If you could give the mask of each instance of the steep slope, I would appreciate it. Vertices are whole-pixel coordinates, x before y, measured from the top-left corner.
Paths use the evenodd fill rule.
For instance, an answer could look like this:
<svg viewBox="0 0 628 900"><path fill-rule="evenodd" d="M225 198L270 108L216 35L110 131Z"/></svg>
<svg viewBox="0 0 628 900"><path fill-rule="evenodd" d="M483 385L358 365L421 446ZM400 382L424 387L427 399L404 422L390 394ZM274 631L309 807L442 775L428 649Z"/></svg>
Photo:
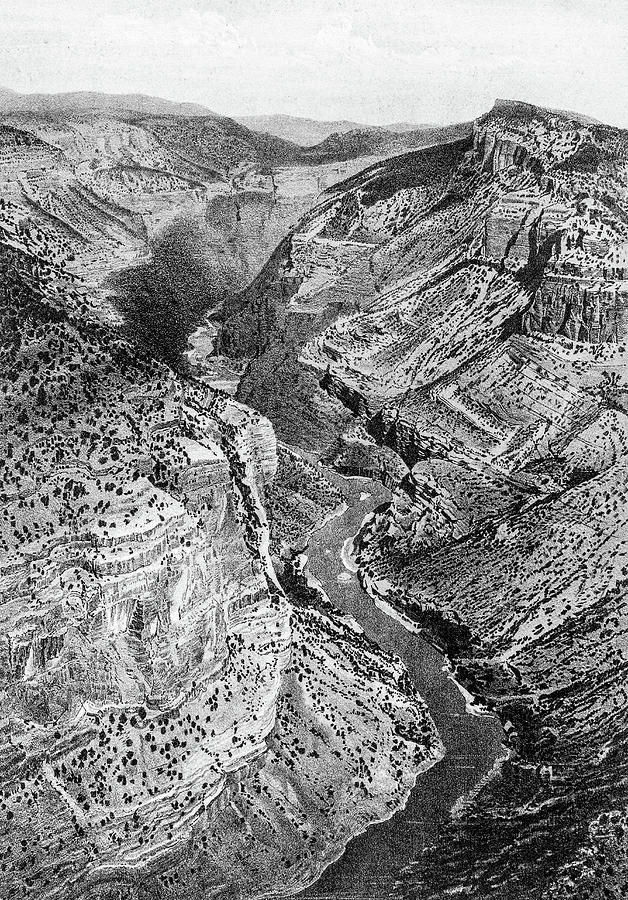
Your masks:
<svg viewBox="0 0 628 900"><path fill-rule="evenodd" d="M112 273L147 256L151 247L167 230L195 223L212 229L217 256L227 254L235 261L241 283L254 278L276 243L309 207L322 189L363 167L362 160L311 162L296 145L252 132L229 119L215 116L145 116L108 111L64 109L52 112L16 111L4 115L6 149L0 160L1 196L14 210L7 218L40 233L56 259L95 288L105 284ZM14 151L10 137L20 132L22 149ZM30 141L30 153L25 152L26 141Z"/></svg>
<svg viewBox="0 0 628 900"><path fill-rule="evenodd" d="M143 98L82 95L36 98L20 103L10 94L3 115L6 150L0 157L1 197L13 207L8 226L17 221L42 238L58 262L65 261L67 269L100 290L104 307L115 317L109 301L112 274L147 257L164 232L194 222L204 228L209 223L218 255L228 255L234 264L233 290L252 280L272 249L310 206L321 191L395 148L365 139L349 146L306 148L274 136L253 131L231 119L194 108ZM9 134L30 135L31 152L13 152Z"/></svg>
<svg viewBox="0 0 628 900"><path fill-rule="evenodd" d="M297 161L301 155L301 149L296 145L271 135L263 135L253 131L226 117L187 117L161 116L140 120L139 124L149 132L157 137L161 143L180 156L206 168L217 170L227 175L235 174L240 170L254 165L257 169Z"/></svg>
<svg viewBox="0 0 628 900"><path fill-rule="evenodd" d="M628 134L575 115L501 100L476 122L470 138L382 162L332 189L282 244L256 282L230 306L218 348L248 362L236 395L268 415L279 435L354 473L379 478L396 492L392 503L376 511L353 544L362 581L376 600L429 628L449 654L471 701L496 709L509 734L509 759L454 812L440 844L401 875L403 896L439 898L449 893L496 898L619 897L625 889L626 815L626 554L627 344Z"/></svg>
<svg viewBox="0 0 628 900"><path fill-rule="evenodd" d="M320 390L322 374L298 361L304 345L340 316L342 321L373 299L382 288L386 265L385 250L388 241L392 244L405 223L422 222L415 203L436 202L452 178L452 171L468 151L471 141L462 141L377 164L327 192L320 204L308 215L296 232L281 244L252 287L228 308L217 348L228 354L253 357L239 387L239 397L269 414L283 440L304 441L306 446L322 448L337 436L336 420L353 415L332 399L333 391ZM362 395L353 391L345 391L345 407L355 412L365 402ZM327 411L325 417L312 412L312 404ZM285 391L286 380L292 388Z"/></svg>
<svg viewBox="0 0 628 900"><path fill-rule="evenodd" d="M277 469L276 443L269 421L198 382L182 378L120 339L116 330L102 323L87 292L74 288L62 269L18 233L0 242L2 343L1 351L0 640L0 738L3 791L0 800L0 882L2 895L23 898L107 897L128 900L151 897L259 896L307 885L355 833L403 804L418 772L439 758L439 741L424 704L415 696L399 661L384 655L348 620L336 618L322 597L296 577L280 586L269 553L270 537L263 503Z"/></svg>
<svg viewBox="0 0 628 900"><path fill-rule="evenodd" d="M126 281L133 281L135 267L149 256L152 267L158 262L160 247L174 230L180 238L203 229L213 250L199 259L211 284L216 264L229 274L236 288L252 278L283 233L302 214L319 191L324 173L305 168L296 180L290 171L276 178L258 162L262 157L246 138L255 145L259 137L227 120L214 120L213 131L203 116L204 152L199 151L189 117L170 118L171 131L176 132L175 121L180 124L180 143L163 141L151 131L151 122L109 113L64 111L57 113L13 113L6 116L3 131L4 152L0 156L1 202L0 218L12 234L18 226L59 263L101 293L104 316L120 317L120 304L110 302L116 283L111 277L119 270L129 270ZM222 277L218 286L210 285L202 309L215 305L225 285ZM189 254L200 253L202 247L195 240L186 249ZM227 173L234 164L240 175L227 178ZM239 131L235 143L228 129Z"/></svg>

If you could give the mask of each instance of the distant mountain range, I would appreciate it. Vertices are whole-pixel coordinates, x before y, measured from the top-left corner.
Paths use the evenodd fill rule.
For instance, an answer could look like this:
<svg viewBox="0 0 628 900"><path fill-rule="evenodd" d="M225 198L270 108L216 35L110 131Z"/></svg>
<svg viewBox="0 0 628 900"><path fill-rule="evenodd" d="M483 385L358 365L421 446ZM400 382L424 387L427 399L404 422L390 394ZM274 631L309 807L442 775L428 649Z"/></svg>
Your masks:
<svg viewBox="0 0 628 900"><path fill-rule="evenodd" d="M138 116L173 116L225 118L202 104L175 101L143 94L112 94L89 91L54 93L21 93L0 86L0 113L77 114L98 112L121 117ZM341 135L350 132L384 132L403 133L437 126L402 122L394 123L388 126L373 126L348 120L318 120L288 115L265 115L232 117L235 122L251 131L273 136L297 145L307 147L315 146L335 134Z"/></svg>
<svg viewBox="0 0 628 900"><path fill-rule="evenodd" d="M226 117L201 104L190 102L179 102L140 93L113 94L93 91L50 93L22 93L0 86L0 113L76 114L103 113L116 117L155 116L207 117L237 123L250 131L279 138L291 144L309 148L324 143L328 138L359 133L359 143L386 144L386 135L416 134L428 132L448 134L450 129L461 128L459 124L444 126L437 123L417 123L401 121L379 126L347 120L319 120L283 114L275 114ZM569 111L554 109L545 111L570 118L582 124L600 124L597 119ZM540 108L520 101L496 99L495 106L499 108L515 107L519 115L525 107L532 113ZM356 144L356 137L348 142ZM369 141L367 135L373 136Z"/></svg>
<svg viewBox="0 0 628 900"><path fill-rule="evenodd" d="M98 137L99 152L107 154L110 131L127 133L129 127L147 132L149 143L156 140L169 157L174 153L177 159L169 163L169 171L192 178L222 177L242 168L325 163L378 155L382 156L462 137L471 132L471 122L448 126L413 125L404 121L387 127L363 125L346 120L321 121L284 115L229 118L196 103L182 103L140 94L109 94L94 92L79 92L52 94L24 94L0 87L0 115L6 124L34 134L48 143L63 149L77 141L77 125L83 140L93 141L85 132L106 130L108 137ZM123 155L128 163L134 155L127 150ZM98 118L102 123L96 128Z"/></svg>
<svg viewBox="0 0 628 900"><path fill-rule="evenodd" d="M195 116L216 115L209 109L199 104L191 103L181 103L142 94L111 94L87 91L50 94L42 93L24 94L0 87L0 112L22 112L26 111L42 113L107 111L118 114L127 113L139 113L145 115L176 115Z"/></svg>

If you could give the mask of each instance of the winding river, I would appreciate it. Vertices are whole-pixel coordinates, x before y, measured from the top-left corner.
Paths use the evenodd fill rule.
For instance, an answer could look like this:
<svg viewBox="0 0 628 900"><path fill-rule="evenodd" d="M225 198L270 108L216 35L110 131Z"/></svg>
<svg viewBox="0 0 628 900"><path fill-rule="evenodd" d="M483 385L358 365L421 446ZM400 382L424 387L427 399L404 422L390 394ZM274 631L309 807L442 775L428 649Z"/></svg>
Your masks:
<svg viewBox="0 0 628 900"><path fill-rule="evenodd" d="M423 848L432 843L438 827L458 799L470 791L491 768L502 752L503 731L497 719L466 714L463 695L444 672L442 655L419 634L411 632L400 623L380 610L343 565L341 553L345 541L357 533L365 516L391 496L381 484L360 478L342 479L342 489L350 494L347 511L330 521L311 536L307 552L309 570L320 582L332 602L357 620L367 634L384 649L402 658L419 693L426 701L446 749L445 757L419 778L405 808L384 822L374 825L349 843L342 857L328 868L317 882L298 896L304 898L350 898L362 900L390 897L401 869L419 856ZM340 477L326 471L330 480L340 482Z"/></svg>

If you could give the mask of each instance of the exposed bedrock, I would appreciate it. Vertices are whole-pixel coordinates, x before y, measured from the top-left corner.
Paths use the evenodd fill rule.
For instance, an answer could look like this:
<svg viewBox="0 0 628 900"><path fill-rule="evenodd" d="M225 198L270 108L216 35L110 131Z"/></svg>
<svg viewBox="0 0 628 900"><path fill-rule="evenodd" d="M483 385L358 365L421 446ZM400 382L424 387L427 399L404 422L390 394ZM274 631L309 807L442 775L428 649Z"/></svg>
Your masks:
<svg viewBox="0 0 628 900"><path fill-rule="evenodd" d="M535 158L525 146L489 128L484 128L476 124L474 127L473 148L482 170L494 175L514 165L528 169L536 174L542 174L542 164L539 159Z"/></svg>
<svg viewBox="0 0 628 900"><path fill-rule="evenodd" d="M428 714L406 685L401 667L364 643L358 632L329 617L314 591L301 588L292 613L275 578L268 552L268 534L260 493L277 468L271 425L229 401L218 408L223 452L195 461L182 473L186 505L149 535L126 531L121 542L99 544L89 588L82 569L68 568L62 557L76 551L67 543L58 564L61 574L36 593L35 609L8 628L13 678L5 687L5 739L4 846L13 863L4 870L5 883L18 896L30 896L30 885L37 886L37 896L178 896L181 888L201 897L210 887L216 894L254 896L270 887L299 889L316 877L350 837L403 802L418 771L438 758L439 744ZM215 404L206 409L200 390L187 395L183 411L190 427L216 415ZM204 515L203 529L192 523L196 510ZM211 513L198 506L211 497ZM18 608L5 601L5 615Z"/></svg>

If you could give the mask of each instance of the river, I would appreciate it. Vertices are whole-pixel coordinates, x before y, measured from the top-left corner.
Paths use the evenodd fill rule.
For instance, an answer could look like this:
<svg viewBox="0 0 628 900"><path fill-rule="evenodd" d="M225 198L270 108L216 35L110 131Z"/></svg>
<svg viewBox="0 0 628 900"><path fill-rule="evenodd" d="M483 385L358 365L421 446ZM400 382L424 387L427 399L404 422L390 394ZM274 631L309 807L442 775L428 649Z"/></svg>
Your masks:
<svg viewBox="0 0 628 900"><path fill-rule="evenodd" d="M332 602L357 620L367 634L384 649L402 658L419 693L427 703L446 749L445 758L419 777L405 808L384 822L374 825L349 843L342 857L325 871L318 881L300 894L300 898L352 898L366 900L389 897L401 869L419 856L423 848L433 842L439 824L444 821L457 799L469 792L490 769L497 758L503 754L503 732L497 718L466 714L463 695L444 672L442 655L419 634L412 632L378 608L342 564L341 553L345 540L356 535L365 516L391 496L381 484L365 479L342 479L342 486L350 494L347 511L331 520L311 536L307 552L309 570L320 582ZM341 477L326 473L337 484Z"/></svg>

